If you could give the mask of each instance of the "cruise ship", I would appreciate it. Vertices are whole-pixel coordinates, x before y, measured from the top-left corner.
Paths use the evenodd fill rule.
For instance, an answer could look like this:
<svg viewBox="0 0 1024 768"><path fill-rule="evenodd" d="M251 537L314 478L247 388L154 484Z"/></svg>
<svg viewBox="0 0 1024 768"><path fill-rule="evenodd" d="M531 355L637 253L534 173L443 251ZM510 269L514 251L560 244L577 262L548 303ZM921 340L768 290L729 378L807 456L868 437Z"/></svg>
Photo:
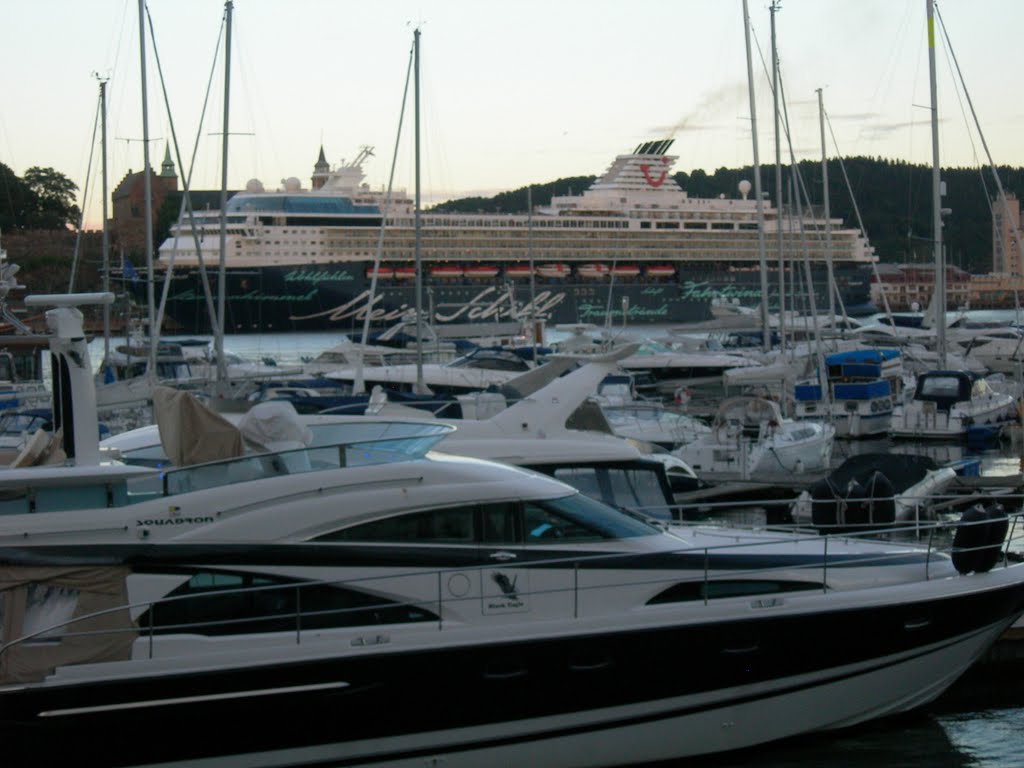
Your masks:
<svg viewBox="0 0 1024 768"><path fill-rule="evenodd" d="M761 301L757 207L748 181L739 182L736 197L692 198L675 182L671 172L678 157L669 154L672 139L643 142L630 153L618 156L603 175L581 194L556 197L529 213L461 213L421 211L420 246L424 317L435 324L504 322L531 319L549 323L638 324L682 324L711 320L717 307L757 306ZM363 166L374 153L365 146L353 160L332 168L321 151L308 189L295 177L283 180L280 190L269 191L255 178L227 202L225 331L232 333L360 329L367 311L375 328L415 318L415 204L405 192L386 194L365 184ZM851 315L871 313L869 279L874 252L858 230L811 214L798 221L766 200L763 208L770 308L778 308L777 228L783 227L783 252L795 260L809 254L819 307L826 303L826 229L830 229L834 274L845 309ZM209 333L210 324L200 278L197 240L213 286L219 257L220 212L204 211L176 226L159 250L158 267L174 264L166 311L184 333ZM378 250L382 253L376 289L371 296L371 279ZM786 270L802 278L804 269Z"/></svg>

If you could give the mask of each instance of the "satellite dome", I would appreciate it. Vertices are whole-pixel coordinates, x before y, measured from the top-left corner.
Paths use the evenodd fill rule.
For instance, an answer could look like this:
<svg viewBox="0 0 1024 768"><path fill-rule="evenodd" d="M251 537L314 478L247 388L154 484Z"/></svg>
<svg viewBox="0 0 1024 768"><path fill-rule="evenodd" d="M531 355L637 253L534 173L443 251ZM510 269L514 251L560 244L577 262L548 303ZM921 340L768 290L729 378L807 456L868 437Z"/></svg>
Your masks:
<svg viewBox="0 0 1024 768"><path fill-rule="evenodd" d="M739 182L738 187L743 199L747 199L748 195L751 190L752 186L750 181L744 179Z"/></svg>
<svg viewBox="0 0 1024 768"><path fill-rule="evenodd" d="M263 184L259 179L253 178L248 181L245 186L246 192L253 193L261 193L265 191Z"/></svg>
<svg viewBox="0 0 1024 768"><path fill-rule="evenodd" d="M296 192L301 190L301 181L296 177L290 177L282 181L287 192Z"/></svg>

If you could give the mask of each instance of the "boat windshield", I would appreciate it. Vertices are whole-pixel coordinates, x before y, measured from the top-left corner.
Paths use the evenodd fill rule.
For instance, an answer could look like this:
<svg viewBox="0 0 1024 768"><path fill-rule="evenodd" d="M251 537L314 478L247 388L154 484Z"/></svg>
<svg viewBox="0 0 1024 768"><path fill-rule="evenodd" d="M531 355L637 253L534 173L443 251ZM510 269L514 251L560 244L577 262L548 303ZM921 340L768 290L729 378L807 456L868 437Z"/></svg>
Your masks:
<svg viewBox="0 0 1024 768"><path fill-rule="evenodd" d="M172 495L290 474L301 474L341 468L367 466L408 461L421 458L455 428L442 424L421 424L399 436L371 436L369 431L361 438L339 444L309 447L269 453L251 455L167 471L163 476L164 495ZM385 422L377 427L389 427Z"/></svg>
<svg viewBox="0 0 1024 768"><path fill-rule="evenodd" d="M670 501L661 480L661 465L645 461L619 466L568 466L555 469L553 475L556 479L577 489L587 496L623 510L632 510L659 519L671 519Z"/></svg>
<svg viewBox="0 0 1024 768"><path fill-rule="evenodd" d="M458 358L447 364L451 368L470 368L516 372L524 372L530 369L529 364L523 359L514 353L509 351L488 349L478 349L465 356Z"/></svg>
<svg viewBox="0 0 1024 768"><path fill-rule="evenodd" d="M641 345L635 354L638 355L655 355L670 354L674 351L666 345L656 341L647 340Z"/></svg>
<svg viewBox="0 0 1024 768"><path fill-rule="evenodd" d="M597 532L605 538L614 539L653 535L660 531L655 526L636 518L625 515L620 511L582 493L577 493L566 497L545 500L541 505L585 529Z"/></svg>

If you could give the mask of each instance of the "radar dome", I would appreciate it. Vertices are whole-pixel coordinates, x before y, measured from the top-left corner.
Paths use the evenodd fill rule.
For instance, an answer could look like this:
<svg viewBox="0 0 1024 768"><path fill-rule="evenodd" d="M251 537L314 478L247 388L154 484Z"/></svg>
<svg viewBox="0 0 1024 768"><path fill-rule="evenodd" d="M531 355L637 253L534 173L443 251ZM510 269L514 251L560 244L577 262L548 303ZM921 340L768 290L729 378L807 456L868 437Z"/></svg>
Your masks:
<svg viewBox="0 0 1024 768"><path fill-rule="evenodd" d="M750 181L744 179L739 182L738 187L743 199L747 199L752 187L752 185Z"/></svg>
<svg viewBox="0 0 1024 768"><path fill-rule="evenodd" d="M296 177L289 177L282 181L286 192L296 192L301 190L301 181Z"/></svg>
<svg viewBox="0 0 1024 768"><path fill-rule="evenodd" d="M247 192L252 193L261 193L265 191L264 187L261 181L254 178L249 180L246 184L245 188Z"/></svg>

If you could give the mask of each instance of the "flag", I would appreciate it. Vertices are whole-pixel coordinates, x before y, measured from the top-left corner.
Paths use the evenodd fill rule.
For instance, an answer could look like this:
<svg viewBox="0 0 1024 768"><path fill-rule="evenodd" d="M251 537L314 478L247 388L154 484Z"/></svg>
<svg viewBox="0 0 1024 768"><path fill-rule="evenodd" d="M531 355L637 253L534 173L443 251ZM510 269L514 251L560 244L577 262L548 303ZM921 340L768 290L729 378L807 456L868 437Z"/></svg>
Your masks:
<svg viewBox="0 0 1024 768"><path fill-rule="evenodd" d="M125 278L131 281L133 285L138 284L140 277L137 271L127 258L123 258L123 273Z"/></svg>

